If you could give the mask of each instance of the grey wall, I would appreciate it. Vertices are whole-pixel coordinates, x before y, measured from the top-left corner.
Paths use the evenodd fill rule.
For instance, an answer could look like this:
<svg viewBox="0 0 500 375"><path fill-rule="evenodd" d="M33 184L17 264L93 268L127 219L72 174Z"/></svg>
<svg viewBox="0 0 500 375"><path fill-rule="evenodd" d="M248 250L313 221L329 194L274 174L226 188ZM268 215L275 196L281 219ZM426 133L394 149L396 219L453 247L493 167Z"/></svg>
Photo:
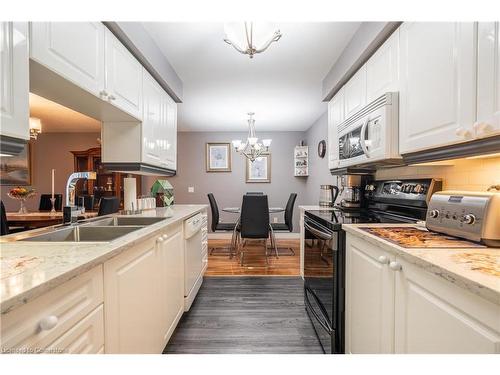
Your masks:
<svg viewBox="0 0 500 375"><path fill-rule="evenodd" d="M303 177L294 177L293 149L304 139L305 132L281 132L257 133L260 138L272 138L271 153L271 183L245 183L245 158L232 151L232 172L207 173L205 166L205 142L229 142L233 139L246 139L247 132L181 132L178 135L178 171L176 176L168 178L175 190L175 202L180 204L201 203L208 204L207 194L212 191L220 207L241 206L242 195L248 191L262 191L268 195L270 206L285 206L290 193L294 192L298 194L294 214L294 231L298 233L298 205L312 203L305 194L306 190L307 179ZM147 191L156 178L150 177L143 177L143 192ZM235 221L236 215L221 212L221 217L224 222ZM188 193L188 186L194 186L194 193ZM277 216L279 221L283 222L283 213L272 217Z"/></svg>
<svg viewBox="0 0 500 375"><path fill-rule="evenodd" d="M305 138L310 149L309 156L309 176L307 179L305 195L307 197L306 201L311 204L318 204L319 198L320 185L324 184L333 185L337 185L337 178L331 175L328 166L328 152L323 159L318 156L317 149L318 144L321 140L325 140L328 145L328 116L326 111L305 133Z"/></svg>
<svg viewBox="0 0 500 375"><path fill-rule="evenodd" d="M401 22L363 22L352 38L349 43L324 79L323 82L323 95L326 100L330 100L334 95L352 76L399 26Z"/></svg>

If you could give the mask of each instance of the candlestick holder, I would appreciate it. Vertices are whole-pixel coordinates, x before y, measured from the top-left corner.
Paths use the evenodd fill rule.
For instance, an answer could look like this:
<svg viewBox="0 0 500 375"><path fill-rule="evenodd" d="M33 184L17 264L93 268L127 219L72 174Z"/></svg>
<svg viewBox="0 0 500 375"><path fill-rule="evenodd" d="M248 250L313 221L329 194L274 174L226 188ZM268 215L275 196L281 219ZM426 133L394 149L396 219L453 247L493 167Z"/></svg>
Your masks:
<svg viewBox="0 0 500 375"><path fill-rule="evenodd" d="M51 215L54 215L56 213L55 206L56 198L50 198L51 206L51 212L50 210Z"/></svg>

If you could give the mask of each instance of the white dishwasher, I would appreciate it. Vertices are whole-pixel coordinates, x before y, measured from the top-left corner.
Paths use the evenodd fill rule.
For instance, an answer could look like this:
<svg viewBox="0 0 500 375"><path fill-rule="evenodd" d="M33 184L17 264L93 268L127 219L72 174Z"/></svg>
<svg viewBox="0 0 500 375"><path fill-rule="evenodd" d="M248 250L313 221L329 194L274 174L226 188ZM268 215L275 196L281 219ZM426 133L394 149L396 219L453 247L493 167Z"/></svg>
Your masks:
<svg viewBox="0 0 500 375"><path fill-rule="evenodd" d="M203 244L202 231L204 223L202 214L197 214L184 221L184 247L185 251L184 262L185 267L184 294L184 310L188 312L203 282Z"/></svg>

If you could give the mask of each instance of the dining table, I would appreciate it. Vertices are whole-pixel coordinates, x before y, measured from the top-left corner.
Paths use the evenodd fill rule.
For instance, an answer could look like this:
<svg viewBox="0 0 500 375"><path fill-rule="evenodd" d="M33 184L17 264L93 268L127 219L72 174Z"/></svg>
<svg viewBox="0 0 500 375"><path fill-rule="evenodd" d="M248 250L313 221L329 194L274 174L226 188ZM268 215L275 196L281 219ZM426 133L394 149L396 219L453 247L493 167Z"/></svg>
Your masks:
<svg viewBox="0 0 500 375"><path fill-rule="evenodd" d="M25 213L11 212L6 212L7 222L9 227L21 227L28 229L40 228L55 225L61 224L63 219L63 213L60 211L53 212L39 211ZM77 219L89 219L97 216L99 212L88 211L79 215Z"/></svg>
<svg viewBox="0 0 500 375"><path fill-rule="evenodd" d="M233 256L233 250L235 250L236 244L237 229L239 224L239 217L233 230L233 231L230 248L230 253L229 257L232 258ZM221 210L228 213L240 214L241 212L241 208L239 207L225 207ZM269 207L269 213L272 214L284 212L286 210L282 207ZM272 233L272 228L270 225L271 231Z"/></svg>

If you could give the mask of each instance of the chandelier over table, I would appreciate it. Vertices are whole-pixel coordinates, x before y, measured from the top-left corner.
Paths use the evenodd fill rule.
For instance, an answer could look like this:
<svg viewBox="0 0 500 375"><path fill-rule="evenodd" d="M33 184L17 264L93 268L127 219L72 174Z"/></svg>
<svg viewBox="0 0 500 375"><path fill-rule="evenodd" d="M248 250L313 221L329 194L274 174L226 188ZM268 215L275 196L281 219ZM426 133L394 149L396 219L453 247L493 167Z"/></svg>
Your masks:
<svg viewBox="0 0 500 375"><path fill-rule="evenodd" d="M253 118L254 112L249 112L248 126L249 126L247 141L244 144L242 140L233 140L232 144L235 150L239 153L243 155L253 162L260 156L264 153L269 152L269 148L273 139L263 139L262 142L259 142L255 130L255 119Z"/></svg>

